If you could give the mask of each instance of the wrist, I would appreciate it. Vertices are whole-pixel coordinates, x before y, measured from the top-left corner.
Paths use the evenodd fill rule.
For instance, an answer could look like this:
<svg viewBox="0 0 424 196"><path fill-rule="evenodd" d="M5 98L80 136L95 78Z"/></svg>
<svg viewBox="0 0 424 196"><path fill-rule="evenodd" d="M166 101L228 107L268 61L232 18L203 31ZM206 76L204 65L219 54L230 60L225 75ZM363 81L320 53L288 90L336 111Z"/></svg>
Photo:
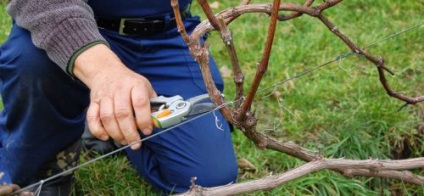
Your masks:
<svg viewBox="0 0 424 196"><path fill-rule="evenodd" d="M80 80L90 88L93 80L99 74L103 72L113 71L116 68L123 66L122 62L120 60L115 53L108 48L105 44L99 44L92 46L84 51L76 57L74 62L73 71L74 76Z"/></svg>

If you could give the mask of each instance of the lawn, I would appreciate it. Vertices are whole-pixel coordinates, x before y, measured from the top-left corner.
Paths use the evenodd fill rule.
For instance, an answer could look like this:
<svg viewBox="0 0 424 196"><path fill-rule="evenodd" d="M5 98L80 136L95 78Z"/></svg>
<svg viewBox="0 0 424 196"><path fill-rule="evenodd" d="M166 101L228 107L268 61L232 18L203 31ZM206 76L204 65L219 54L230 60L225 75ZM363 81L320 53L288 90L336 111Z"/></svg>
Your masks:
<svg viewBox="0 0 424 196"><path fill-rule="evenodd" d="M306 16L294 20L279 23L268 70L261 84L253 107L259 120L258 125L259 130L285 141L293 141L305 147L322 152L326 157L361 159L379 159L420 157L424 155L424 146L422 142L424 138L424 103L399 109L404 103L389 97L379 82L375 66L358 56L350 56L324 66L317 67L349 52L348 48L322 24L316 19ZM326 16L336 24L338 28L371 54L384 57L387 65L396 75L388 77L389 82L395 90L410 95L424 94L424 32L424 5L422 1L408 0L386 0L374 1L350 0L341 3L325 12ZM324 170L303 177L269 191L260 191L250 194L255 195L384 195L398 194L403 195L424 193L424 187L392 180L360 177L349 179L331 171ZM156 193L152 188L141 180L123 157L115 156L85 166L77 171L78 194L93 195L151 195ZM257 64L260 60L268 26L268 16L264 14L251 14L242 16L230 25L240 60L246 79L245 89L248 90L255 73ZM238 131L234 131L233 137L237 158L248 160L256 167L255 171L240 171L239 181L251 180L285 171L304 163L287 155L271 151L258 149ZM224 46L220 42L220 36L215 32L209 36L211 52L223 71L231 66ZM0 6L0 44L6 40L11 21L5 12L5 2ZM225 95L230 100L235 96L235 87L230 76L224 74L226 85ZM234 5L239 1L217 1L215 12ZM195 2L192 7L193 13L201 13L199 5ZM251 3L272 2L263 0L256 0ZM303 3L299 0L282 1L284 2ZM306 72L303 76L285 81ZM424 174L422 169L413 172ZM82 161L91 159L84 155ZM412 27L413 28L403 33L399 33Z"/></svg>

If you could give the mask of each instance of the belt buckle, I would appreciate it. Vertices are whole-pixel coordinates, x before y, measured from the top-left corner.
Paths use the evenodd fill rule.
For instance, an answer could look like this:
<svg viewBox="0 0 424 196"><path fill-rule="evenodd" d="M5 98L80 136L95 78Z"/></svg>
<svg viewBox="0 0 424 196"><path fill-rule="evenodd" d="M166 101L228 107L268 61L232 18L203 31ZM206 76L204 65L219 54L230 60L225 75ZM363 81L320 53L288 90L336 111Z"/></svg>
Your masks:
<svg viewBox="0 0 424 196"><path fill-rule="evenodd" d="M119 23L119 27L118 34L121 35L128 35L124 33L125 23L126 21L132 19L130 18L121 18Z"/></svg>

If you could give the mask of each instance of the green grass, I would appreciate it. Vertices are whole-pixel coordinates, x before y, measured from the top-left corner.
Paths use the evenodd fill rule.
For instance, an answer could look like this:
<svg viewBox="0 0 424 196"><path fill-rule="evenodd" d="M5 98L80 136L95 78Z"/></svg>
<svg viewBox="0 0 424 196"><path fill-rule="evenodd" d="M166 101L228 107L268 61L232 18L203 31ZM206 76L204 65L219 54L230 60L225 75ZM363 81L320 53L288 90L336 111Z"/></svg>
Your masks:
<svg viewBox="0 0 424 196"><path fill-rule="evenodd" d="M424 155L423 136L424 107L422 103L397 111L403 103L386 95L379 81L374 65L357 56L350 56L303 76L257 94L254 109L259 119L258 129L285 141L294 141L308 148L322 152L326 157L361 159L376 158L380 159L391 158L404 148L410 148L412 152L401 151L408 157L418 157ZM272 85L329 61L349 51L347 47L323 25L317 19L306 16L279 24L268 71L260 87L260 91ZM339 28L360 46L364 47L407 28L424 22L424 6L421 1L407 0L385 0L375 1L349 0L324 12ZM350 179L333 172L324 170L303 177L269 191L260 191L247 195L376 195L388 195L392 194L411 195L423 193L424 187L391 180L361 177ZM424 72L424 45L423 26L415 29L368 48L371 54L384 57L388 67L397 74L388 78L390 83L397 91L410 95L424 94ZM150 195L156 193L151 187L137 177L136 173L124 158L114 157L87 166L77 172L79 191L87 195ZM249 88L256 69L256 63L260 61L266 34L268 17L263 14L248 14L231 24L240 60L246 79L245 90ZM254 172L246 172L240 175L239 182L286 171L302 164L303 162L283 154L267 150L259 150L238 131L233 134L235 148L238 159L245 158L252 162L258 169ZM210 33L211 52L220 66L231 66L223 46L217 33ZM3 2L0 12L0 43L6 40L11 20L6 16ZM225 78L226 86L225 95L231 100L235 93L232 78ZM222 1L216 11L236 5L238 1ZM200 13L199 6L195 2L192 9L196 13ZM271 90L279 93L268 97ZM424 174L423 170L413 170L418 173ZM251 3L272 1L257 0ZM303 1L293 0L289 2L299 3ZM89 160L83 156L83 161Z"/></svg>
<svg viewBox="0 0 424 196"><path fill-rule="evenodd" d="M11 23L11 19L7 14L5 10L5 4L6 4L4 0L0 0L0 44L4 42L7 38L10 29ZM0 112L3 107L2 101L1 100L1 95L0 97Z"/></svg>
<svg viewBox="0 0 424 196"><path fill-rule="evenodd" d="M146 195L159 195L152 187L139 178L137 173L130 165L128 161L120 156L110 157L104 159L104 160L95 162L84 167L78 170L77 175L78 180L77 189L78 190L75 195ZM86 160L93 159L84 155L81 160Z"/></svg>

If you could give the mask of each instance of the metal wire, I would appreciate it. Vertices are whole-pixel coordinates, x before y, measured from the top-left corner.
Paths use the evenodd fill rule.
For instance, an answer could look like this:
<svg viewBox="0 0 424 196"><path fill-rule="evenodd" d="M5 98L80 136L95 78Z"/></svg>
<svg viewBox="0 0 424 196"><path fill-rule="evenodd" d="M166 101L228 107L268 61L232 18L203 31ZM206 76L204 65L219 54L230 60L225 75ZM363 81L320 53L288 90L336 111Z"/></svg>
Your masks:
<svg viewBox="0 0 424 196"><path fill-rule="evenodd" d="M138 143L140 143L165 133L177 127L195 120L222 108L232 104L237 101L231 101L233 102L228 102L221 105L212 110L189 119L181 123L168 128L164 130L146 137L138 141L122 147L113 151L93 159L74 167L42 180L38 182L25 187L18 190L9 195L15 195L20 193L24 191L32 189L38 186L38 189L41 189L41 186L45 183L61 176L67 174L87 165L122 151ZM319 69L334 62L338 61L342 59L356 54L356 53L352 52L348 52L338 56L334 59L303 72L285 80L276 83L268 87L266 87L258 91L259 94L271 88L274 88L287 82L303 76ZM393 34L378 41L371 43L364 48L368 48L379 44L385 42L390 39L399 36L399 35L407 32L424 25L424 23L420 23L418 24Z"/></svg>
<svg viewBox="0 0 424 196"><path fill-rule="evenodd" d="M145 141L165 133L175 128L195 120L218 110L234 103L234 101L230 102L228 102L216 107L215 109L191 118L178 124L156 133L148 136L140 140L127 145L110 152L83 163L79 165L49 177L38 182L25 187L18 190L10 194L10 195L14 195L22 192L26 190L31 190L36 187L38 186L42 186L43 184L61 176L67 174L87 165L107 157L117 153L126 149L134 145Z"/></svg>
<svg viewBox="0 0 424 196"><path fill-rule="evenodd" d="M264 88L258 91L258 93L261 93L271 88L274 88L285 83L313 72L319 69L332 63L353 55L357 55L357 53L353 52L348 52L338 56L334 59L314 67L292 77L279 82L275 83L272 85ZM424 21L423 23L419 23L415 25L398 32L390 35L378 41L372 43L364 47L365 50L365 48L369 48L387 41L392 38L396 37L402 34L410 31L424 25Z"/></svg>

